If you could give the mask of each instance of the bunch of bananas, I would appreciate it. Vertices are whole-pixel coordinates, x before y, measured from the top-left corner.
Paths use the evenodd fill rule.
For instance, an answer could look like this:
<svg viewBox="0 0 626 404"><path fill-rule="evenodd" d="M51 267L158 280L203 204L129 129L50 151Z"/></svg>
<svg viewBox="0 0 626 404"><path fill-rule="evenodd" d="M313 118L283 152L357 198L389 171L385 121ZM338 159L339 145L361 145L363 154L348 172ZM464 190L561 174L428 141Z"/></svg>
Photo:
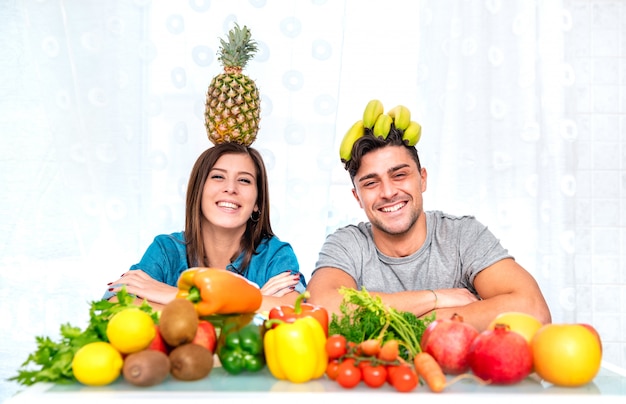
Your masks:
<svg viewBox="0 0 626 404"><path fill-rule="evenodd" d="M366 134L366 129L370 130L372 135L384 140L390 132L392 127L402 132L404 142L409 146L414 146L420 140L421 134L421 125L415 121L411 121L411 114L408 108L402 105L397 106L385 113L381 100L373 99L368 102L363 113L363 118L354 123L344 136L341 143L339 152L341 160L344 163L350 160L352 148L355 142L360 138Z"/></svg>

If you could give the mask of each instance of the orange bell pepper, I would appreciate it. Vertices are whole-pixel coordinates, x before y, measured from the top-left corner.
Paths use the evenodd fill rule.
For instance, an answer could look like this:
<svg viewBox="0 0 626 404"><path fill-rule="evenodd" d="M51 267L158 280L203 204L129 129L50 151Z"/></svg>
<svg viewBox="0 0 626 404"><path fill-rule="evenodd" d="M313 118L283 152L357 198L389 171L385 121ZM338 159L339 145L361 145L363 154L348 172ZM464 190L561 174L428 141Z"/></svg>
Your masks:
<svg viewBox="0 0 626 404"><path fill-rule="evenodd" d="M260 308L262 301L262 295L260 289L257 285L240 275L224 269L197 267L186 270L180 275L177 285L178 289L177 298L184 298L194 303L198 316L207 316L219 314L254 313Z"/></svg>

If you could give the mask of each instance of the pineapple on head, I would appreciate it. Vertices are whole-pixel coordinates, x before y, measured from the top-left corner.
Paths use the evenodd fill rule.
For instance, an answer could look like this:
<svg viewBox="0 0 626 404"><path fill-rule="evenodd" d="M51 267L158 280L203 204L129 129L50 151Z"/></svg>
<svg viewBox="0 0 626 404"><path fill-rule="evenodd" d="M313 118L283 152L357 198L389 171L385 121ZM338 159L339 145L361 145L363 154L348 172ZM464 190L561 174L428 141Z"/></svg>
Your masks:
<svg viewBox="0 0 626 404"><path fill-rule="evenodd" d="M254 81L241 72L257 50L257 44L251 37L250 31L245 25L242 29L235 22L235 26L228 34L228 41L220 39L221 45L218 54L223 67L224 71L213 78L208 88L205 107L205 124L209 140L214 144L229 142L235 142L248 146L253 143L259 130L260 114L260 103L259 92Z"/></svg>

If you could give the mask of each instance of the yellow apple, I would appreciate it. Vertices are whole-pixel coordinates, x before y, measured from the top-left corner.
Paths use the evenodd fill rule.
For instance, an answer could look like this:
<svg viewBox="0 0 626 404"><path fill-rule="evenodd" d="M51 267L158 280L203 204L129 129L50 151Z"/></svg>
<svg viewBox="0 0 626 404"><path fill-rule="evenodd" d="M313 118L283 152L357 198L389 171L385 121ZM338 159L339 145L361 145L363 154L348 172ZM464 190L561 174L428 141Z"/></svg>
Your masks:
<svg viewBox="0 0 626 404"><path fill-rule="evenodd" d="M593 327L587 324L562 323L558 324L554 323L542 326L535 334L531 342L535 372L544 380L557 386L572 387L584 385L592 381L599 371L602 358L602 343L599 335Z"/></svg>
<svg viewBox="0 0 626 404"><path fill-rule="evenodd" d="M538 319L528 313L509 311L511 312L504 312L496 316L487 327L487 329L492 330L494 329L496 324L503 324L508 325L510 330L521 334L527 341L530 345L533 336L536 332L543 324Z"/></svg>

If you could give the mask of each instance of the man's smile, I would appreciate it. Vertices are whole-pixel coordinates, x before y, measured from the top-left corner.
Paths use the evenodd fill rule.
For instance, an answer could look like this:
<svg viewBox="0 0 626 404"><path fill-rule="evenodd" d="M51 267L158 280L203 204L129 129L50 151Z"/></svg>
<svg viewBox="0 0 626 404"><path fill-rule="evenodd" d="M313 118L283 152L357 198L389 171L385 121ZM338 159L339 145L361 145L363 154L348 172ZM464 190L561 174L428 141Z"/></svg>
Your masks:
<svg viewBox="0 0 626 404"><path fill-rule="evenodd" d="M406 204L406 202L400 202L396 204L393 204L395 205L380 208L379 210L386 213L394 212L399 210L405 206Z"/></svg>

